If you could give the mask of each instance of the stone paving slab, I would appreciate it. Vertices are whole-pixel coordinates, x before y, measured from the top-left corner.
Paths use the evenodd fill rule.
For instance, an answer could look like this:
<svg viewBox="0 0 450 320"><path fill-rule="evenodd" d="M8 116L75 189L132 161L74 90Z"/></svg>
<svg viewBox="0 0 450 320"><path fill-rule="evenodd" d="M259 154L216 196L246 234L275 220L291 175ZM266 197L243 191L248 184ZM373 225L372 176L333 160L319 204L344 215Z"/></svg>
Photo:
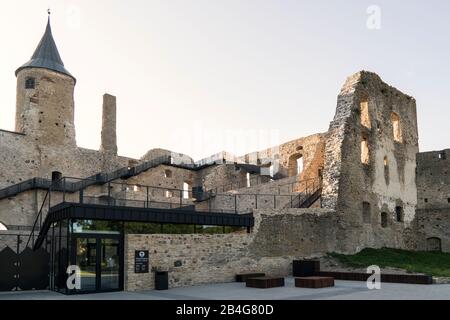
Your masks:
<svg viewBox="0 0 450 320"><path fill-rule="evenodd" d="M245 283L233 283L215 284L191 287L170 289L166 291L160 291L152 290L136 292L117 292L79 295L68 296L49 291L6 292L0 293L0 300L343 300L347 299L364 300L407 300L411 299L428 300L450 300L450 284L432 285L418 285L404 284L382 283L381 290L368 290L365 282L341 281L337 279L335 287L315 289L299 288L294 287L294 278L286 278L286 287L274 288L264 290L245 287Z"/></svg>

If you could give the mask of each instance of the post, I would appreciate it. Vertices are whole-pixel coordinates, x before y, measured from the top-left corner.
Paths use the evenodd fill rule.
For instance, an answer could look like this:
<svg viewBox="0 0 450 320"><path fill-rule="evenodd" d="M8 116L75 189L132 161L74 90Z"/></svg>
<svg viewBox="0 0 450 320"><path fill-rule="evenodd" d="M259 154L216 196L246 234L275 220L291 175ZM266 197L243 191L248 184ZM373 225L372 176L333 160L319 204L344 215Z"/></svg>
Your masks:
<svg viewBox="0 0 450 320"><path fill-rule="evenodd" d="M183 205L183 192L184 194L183 190L180 190L180 209Z"/></svg>
<svg viewBox="0 0 450 320"><path fill-rule="evenodd" d="M274 209L276 209L276 195L274 195Z"/></svg>
<svg viewBox="0 0 450 320"><path fill-rule="evenodd" d="M237 194L235 194L235 212L237 215L238 210L237 212Z"/></svg>
<svg viewBox="0 0 450 320"><path fill-rule="evenodd" d="M146 208L149 208L149 186L146 186Z"/></svg>
<svg viewBox="0 0 450 320"><path fill-rule="evenodd" d="M258 203L257 194L255 194L255 209L258 209Z"/></svg>
<svg viewBox="0 0 450 320"><path fill-rule="evenodd" d="M82 204L83 204L84 200L83 198L84 194L84 190L82 189L80 189L79 194L79 203Z"/></svg>
<svg viewBox="0 0 450 320"><path fill-rule="evenodd" d="M66 190L66 177L64 177L63 180L63 202L65 202Z"/></svg>
<svg viewBox="0 0 450 320"><path fill-rule="evenodd" d="M108 188L108 207L110 204L111 192L111 188L110 181L109 181L107 186Z"/></svg>

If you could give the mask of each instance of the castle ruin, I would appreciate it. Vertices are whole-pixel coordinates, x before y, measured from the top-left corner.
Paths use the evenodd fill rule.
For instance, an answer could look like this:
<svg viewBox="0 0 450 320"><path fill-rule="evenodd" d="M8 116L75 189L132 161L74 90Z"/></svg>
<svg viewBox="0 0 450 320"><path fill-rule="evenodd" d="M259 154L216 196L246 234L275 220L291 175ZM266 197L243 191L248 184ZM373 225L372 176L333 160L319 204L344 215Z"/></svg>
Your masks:
<svg viewBox="0 0 450 320"><path fill-rule="evenodd" d="M237 272L262 270L278 274L289 274L293 259L321 256L329 252L354 253L366 248L392 247L413 250L434 250L450 252L450 150L420 153L415 99L386 84L374 73L362 71L348 77L338 96L336 112L327 132L317 133L249 154L237 156L224 152L196 162L189 156L162 149L151 149L138 160L118 155L116 130L116 97L104 94L101 145L98 151L77 147L74 120L76 78L65 68L53 38L49 21L43 37L29 62L16 70L17 88L15 132L0 130L0 250L15 246L13 235L20 235L34 251L46 247L51 256L50 288L63 291L65 267L78 261L81 253L75 251L84 243L88 249L90 239L115 241L113 258L118 266L117 282L101 285L103 289L152 289L155 270L168 270L170 287L231 281ZM136 250L149 251L151 271L138 274L133 263ZM97 237L101 231L115 232L117 237ZM100 279L91 290L98 290Z"/></svg>

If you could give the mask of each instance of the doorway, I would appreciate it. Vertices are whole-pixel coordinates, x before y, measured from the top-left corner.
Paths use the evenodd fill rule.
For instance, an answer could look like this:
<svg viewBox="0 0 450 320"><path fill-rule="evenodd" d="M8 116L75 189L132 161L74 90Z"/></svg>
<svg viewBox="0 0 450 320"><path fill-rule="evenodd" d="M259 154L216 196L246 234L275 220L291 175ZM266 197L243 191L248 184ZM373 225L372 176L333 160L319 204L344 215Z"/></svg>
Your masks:
<svg viewBox="0 0 450 320"><path fill-rule="evenodd" d="M70 264L78 266L81 272L81 288L72 290L73 293L103 292L108 291L118 291L123 290L123 244L121 235L102 234L90 233L85 233L81 234L73 234L71 241L71 251Z"/></svg>

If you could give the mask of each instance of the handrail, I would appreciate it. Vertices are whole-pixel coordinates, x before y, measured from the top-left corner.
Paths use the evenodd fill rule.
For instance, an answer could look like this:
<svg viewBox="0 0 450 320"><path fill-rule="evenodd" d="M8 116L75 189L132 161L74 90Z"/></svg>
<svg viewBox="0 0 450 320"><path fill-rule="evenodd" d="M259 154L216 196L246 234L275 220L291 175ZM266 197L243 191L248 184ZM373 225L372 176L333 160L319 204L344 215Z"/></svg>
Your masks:
<svg viewBox="0 0 450 320"><path fill-rule="evenodd" d="M37 223L42 215L43 208L47 198L48 197L50 193L50 189L49 189L46 194L42 203L40 209L33 225L32 230L27 241L26 247L28 247L28 245L32 237L34 238L34 231L36 227ZM40 226L40 230L42 225L42 223ZM41 219L40 221L42 221Z"/></svg>
<svg viewBox="0 0 450 320"><path fill-rule="evenodd" d="M322 186L322 180L323 179L319 178L318 179L314 179L314 181L311 187L313 188L308 188L308 185L306 185L305 192L302 192L298 194L295 198L290 201L290 203L285 206L285 209L290 208L301 208L320 190L321 190Z"/></svg>

